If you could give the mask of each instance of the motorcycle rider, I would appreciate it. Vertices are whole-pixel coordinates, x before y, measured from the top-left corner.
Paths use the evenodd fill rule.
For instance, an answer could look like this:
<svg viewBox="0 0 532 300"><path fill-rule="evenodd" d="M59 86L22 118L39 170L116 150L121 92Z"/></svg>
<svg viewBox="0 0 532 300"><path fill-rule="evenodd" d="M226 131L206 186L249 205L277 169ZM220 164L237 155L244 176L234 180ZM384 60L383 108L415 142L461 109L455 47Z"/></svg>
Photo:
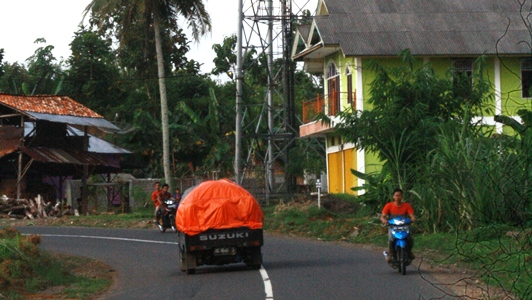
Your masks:
<svg viewBox="0 0 532 300"><path fill-rule="evenodd" d="M169 191L168 193L169 185L165 183L165 184L162 185L162 187L157 194L157 197L156 202L157 200L155 215L155 219L154 221L156 225L159 225L159 223L162 213L158 213L162 208L164 204L164 200L165 201L169 199L172 198L172 195Z"/></svg>
<svg viewBox="0 0 532 300"><path fill-rule="evenodd" d="M158 196L158 194L160 190L160 183L158 180L154 185L154 190L151 195L151 200L153 203L155 207L154 218L153 222L156 223L157 221L157 213L159 209L158 200L157 202Z"/></svg>
<svg viewBox="0 0 532 300"><path fill-rule="evenodd" d="M403 192L401 188L396 188L393 192L393 201L386 204L383 209L380 219L383 224L386 225L389 218L393 217L402 216L409 216L412 223L416 220L412 206L408 203L402 201L403 199ZM388 262L392 259L394 250L393 243L394 242L393 237L391 234L391 230L389 230L389 249L388 256L386 256L386 261ZM410 259L414 259L415 257L412 250L414 243L411 233L407 239L408 247L407 251Z"/></svg>

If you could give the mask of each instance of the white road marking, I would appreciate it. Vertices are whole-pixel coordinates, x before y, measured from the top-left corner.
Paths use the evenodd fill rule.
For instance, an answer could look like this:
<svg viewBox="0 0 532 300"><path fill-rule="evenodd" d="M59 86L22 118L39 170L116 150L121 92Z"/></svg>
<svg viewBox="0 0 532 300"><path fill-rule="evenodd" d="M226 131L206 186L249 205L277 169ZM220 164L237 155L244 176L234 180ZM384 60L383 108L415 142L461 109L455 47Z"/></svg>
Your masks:
<svg viewBox="0 0 532 300"><path fill-rule="evenodd" d="M179 245L179 243L175 242L156 241L152 240L132 239L128 238L106 237L97 236L75 235L71 235L49 234L37 234L41 236L56 237L82 238L100 239L115 240L129 241L138 242L149 243L166 244L170 244ZM265 300L273 300L273 291L270 279L266 271L263 266L261 266L260 273L263 280L265 292ZM22 234L25 235L31 235L29 234Z"/></svg>
<svg viewBox="0 0 532 300"><path fill-rule="evenodd" d="M262 277L264 284L266 298L264 299L269 300L273 300L273 291L272 287L271 282L267 273L263 266L261 266L260 273Z"/></svg>
<svg viewBox="0 0 532 300"><path fill-rule="evenodd" d="M173 244L178 245L180 244L176 242L156 241L152 240L132 239L127 238L107 237L95 236L75 235L69 235L49 234L37 234L41 236L56 237L60 237L81 238L87 238L98 239L119 240L128 241L141 242L148 243L169 244ZM30 235L28 234L23 234L26 235Z"/></svg>

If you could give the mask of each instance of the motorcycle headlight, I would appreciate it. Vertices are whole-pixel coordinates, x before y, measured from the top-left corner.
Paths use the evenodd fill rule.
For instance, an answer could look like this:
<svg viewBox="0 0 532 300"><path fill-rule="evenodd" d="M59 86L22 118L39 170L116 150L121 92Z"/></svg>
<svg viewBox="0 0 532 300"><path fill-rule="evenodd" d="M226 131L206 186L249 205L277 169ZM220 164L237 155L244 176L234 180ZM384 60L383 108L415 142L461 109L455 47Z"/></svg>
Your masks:
<svg viewBox="0 0 532 300"><path fill-rule="evenodd" d="M395 227L392 227L391 234L397 237L399 235L401 236L410 234L410 231L409 226L399 226Z"/></svg>

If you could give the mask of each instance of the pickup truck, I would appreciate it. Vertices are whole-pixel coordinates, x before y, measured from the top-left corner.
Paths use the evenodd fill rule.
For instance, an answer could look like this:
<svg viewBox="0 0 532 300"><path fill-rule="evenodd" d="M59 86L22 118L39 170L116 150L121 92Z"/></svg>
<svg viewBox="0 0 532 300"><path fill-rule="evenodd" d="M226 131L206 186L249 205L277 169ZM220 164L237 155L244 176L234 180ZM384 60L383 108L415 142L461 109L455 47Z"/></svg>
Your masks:
<svg viewBox="0 0 532 300"><path fill-rule="evenodd" d="M195 274L196 267L204 265L220 265L243 262L253 269L260 269L262 261L263 232L262 228L263 214L259 204L246 190L229 180L224 179L215 181L206 181L195 187L190 191L186 190L176 215L176 223L178 230L180 269L188 274Z"/></svg>
<svg viewBox="0 0 532 300"><path fill-rule="evenodd" d="M261 246L263 245L263 233L262 229L257 229L253 230L246 227L222 229L211 229L196 235L191 236L179 231L179 253L181 270L189 274L194 274L197 266L206 265L219 265L243 262L254 269L260 269L262 262Z"/></svg>

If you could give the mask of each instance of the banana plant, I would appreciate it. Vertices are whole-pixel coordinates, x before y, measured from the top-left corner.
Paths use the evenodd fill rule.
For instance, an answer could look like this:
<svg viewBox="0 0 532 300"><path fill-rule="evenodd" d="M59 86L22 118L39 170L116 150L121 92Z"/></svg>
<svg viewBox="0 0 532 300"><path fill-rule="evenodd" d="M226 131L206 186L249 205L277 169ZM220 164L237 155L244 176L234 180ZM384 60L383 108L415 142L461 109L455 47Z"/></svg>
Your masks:
<svg viewBox="0 0 532 300"><path fill-rule="evenodd" d="M230 131L232 127L225 128L221 118L221 107L213 90L209 89L210 97L208 104L208 114L203 116L200 111L195 111L183 101L179 101L178 108L187 118L178 120L183 126L182 131L178 131L172 140L172 148L186 154L180 156L184 158L188 157L189 161L188 163L193 162L194 170L200 162L206 171L219 170L225 171L231 169L231 161L229 153L231 149L230 144L232 144Z"/></svg>

